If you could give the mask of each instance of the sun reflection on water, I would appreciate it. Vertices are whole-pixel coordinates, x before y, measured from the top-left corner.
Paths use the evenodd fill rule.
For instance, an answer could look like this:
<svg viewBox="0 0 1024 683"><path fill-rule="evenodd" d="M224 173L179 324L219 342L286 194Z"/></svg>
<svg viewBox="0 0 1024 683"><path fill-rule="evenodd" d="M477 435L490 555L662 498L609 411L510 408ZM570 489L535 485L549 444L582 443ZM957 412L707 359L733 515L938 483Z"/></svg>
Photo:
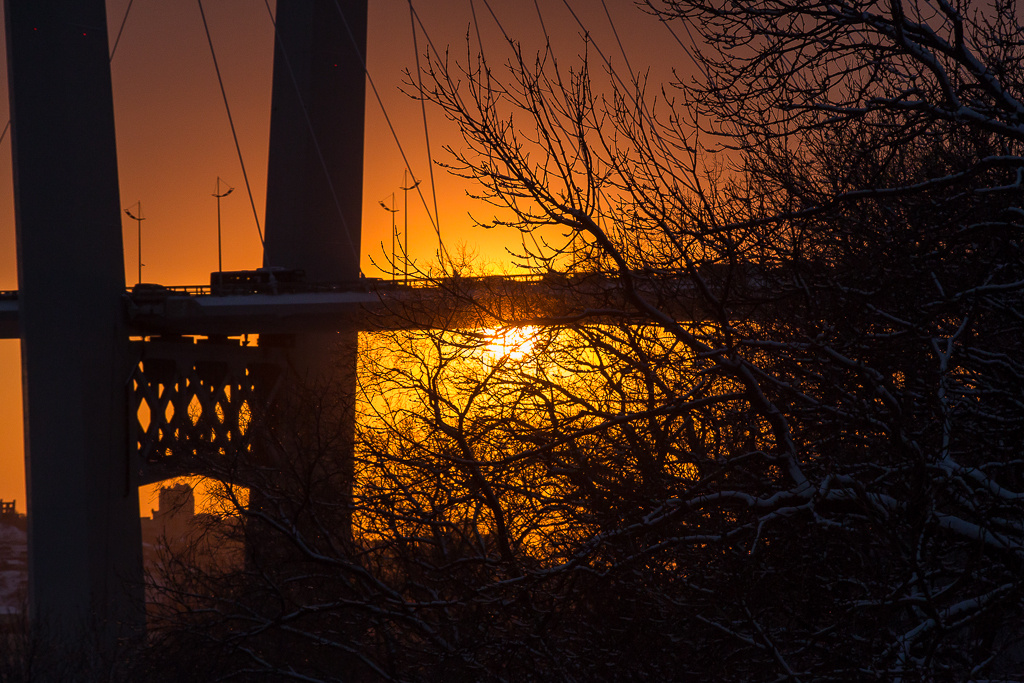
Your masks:
<svg viewBox="0 0 1024 683"><path fill-rule="evenodd" d="M490 339L483 350L487 359L493 362L504 359L516 361L522 360L533 350L538 330L535 326L528 325L520 327L487 328L482 331L483 338Z"/></svg>

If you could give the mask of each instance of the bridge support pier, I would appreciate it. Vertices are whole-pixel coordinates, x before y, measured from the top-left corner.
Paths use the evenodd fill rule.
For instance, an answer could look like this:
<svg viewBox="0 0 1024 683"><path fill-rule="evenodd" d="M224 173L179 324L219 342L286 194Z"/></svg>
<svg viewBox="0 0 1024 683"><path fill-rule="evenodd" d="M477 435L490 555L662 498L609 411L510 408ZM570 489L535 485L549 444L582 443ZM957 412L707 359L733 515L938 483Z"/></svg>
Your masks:
<svg viewBox="0 0 1024 683"><path fill-rule="evenodd" d="M13 152L28 499L30 617L35 628L62 647L112 655L120 638L139 635L144 625L138 493L129 460L127 421L128 336L123 299L125 287L117 165L104 0L5 0Z"/></svg>
<svg viewBox="0 0 1024 683"><path fill-rule="evenodd" d="M335 283L358 280L360 274L367 0L279 0L277 5L264 258L264 266L302 269L310 283ZM276 344L287 350L296 388L341 392L332 398L341 411L332 418L340 421L344 433L337 463L349 475L338 496L351 500L356 378L357 332L346 332L261 339L260 344ZM309 390L290 393L309 396Z"/></svg>
<svg viewBox="0 0 1024 683"><path fill-rule="evenodd" d="M29 521L30 617L66 647L112 656L121 638L140 635L144 626L140 527L137 502L138 463L131 461L128 394L136 368L129 350L115 135L104 0L5 0L14 173ZM303 269L311 282L340 282L359 278L367 1L363 0L289 0L278 7L268 193L265 265ZM354 397L356 334L300 336L287 344L298 379L324 377L346 384ZM339 368L332 351L338 341L344 347ZM351 411L341 418L354 428ZM351 459L351 438L342 457Z"/></svg>
<svg viewBox="0 0 1024 683"><path fill-rule="evenodd" d="M277 5L270 139L268 167L264 266L303 269L308 283L335 283L359 278L364 125L367 0L281 0Z"/></svg>

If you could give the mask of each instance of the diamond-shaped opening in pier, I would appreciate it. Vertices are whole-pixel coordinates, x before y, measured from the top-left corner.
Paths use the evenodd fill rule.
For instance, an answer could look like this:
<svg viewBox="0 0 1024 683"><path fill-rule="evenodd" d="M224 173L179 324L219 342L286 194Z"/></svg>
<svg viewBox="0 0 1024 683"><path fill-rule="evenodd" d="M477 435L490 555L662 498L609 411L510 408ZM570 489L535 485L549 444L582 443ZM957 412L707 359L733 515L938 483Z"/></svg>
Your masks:
<svg viewBox="0 0 1024 683"><path fill-rule="evenodd" d="M248 432L252 419L252 412L248 401L243 401L239 408L238 415L238 433L243 436Z"/></svg>
<svg viewBox="0 0 1024 683"><path fill-rule="evenodd" d="M164 416L166 423L170 423L173 419L175 412L173 404L169 401L164 411Z"/></svg>
<svg viewBox="0 0 1024 683"><path fill-rule="evenodd" d="M188 414L193 424L198 423L202 415L203 410L202 405L197 395L193 395L188 407Z"/></svg>
<svg viewBox="0 0 1024 683"><path fill-rule="evenodd" d="M136 415L140 428L143 433L148 430L151 420L151 412L150 407L147 401L143 398L140 402Z"/></svg>
<svg viewBox="0 0 1024 683"><path fill-rule="evenodd" d="M220 401L215 404L215 412L217 420L219 423L223 424L225 420L225 412Z"/></svg>

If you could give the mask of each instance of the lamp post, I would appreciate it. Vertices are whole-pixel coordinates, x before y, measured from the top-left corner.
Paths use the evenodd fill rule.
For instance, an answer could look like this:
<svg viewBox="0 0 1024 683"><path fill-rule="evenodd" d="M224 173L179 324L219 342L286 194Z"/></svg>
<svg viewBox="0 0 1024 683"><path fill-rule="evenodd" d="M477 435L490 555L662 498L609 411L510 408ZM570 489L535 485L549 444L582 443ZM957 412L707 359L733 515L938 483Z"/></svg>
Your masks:
<svg viewBox="0 0 1024 683"><path fill-rule="evenodd" d="M391 280L394 281L396 274L396 229L395 214L399 211L394 208L395 196L393 192L390 196L391 204L390 208L385 204L383 200L379 201L380 206L391 214L391 240L392 244L391 261Z"/></svg>
<svg viewBox="0 0 1024 683"><path fill-rule="evenodd" d="M217 206L217 225L218 247L218 273L223 272L222 261L222 243L221 220L221 199L227 196L233 192L233 187L229 186L226 192L220 194L220 184L222 181L218 175L217 180L215 193L212 195L216 198Z"/></svg>
<svg viewBox="0 0 1024 683"><path fill-rule="evenodd" d="M403 171L403 185L400 189L403 191L404 199L404 245L403 249L404 263L404 279L408 282L408 266L409 262L408 239L408 191L415 189L419 185L421 181L417 180L411 185L405 186L408 181L408 171Z"/></svg>
<svg viewBox="0 0 1024 683"><path fill-rule="evenodd" d="M143 266L141 255L141 222L146 219L142 216L141 205L141 199L136 204L136 211L138 215L134 215L129 209L125 209L125 212L129 217L137 222L137 238L138 260L138 275L137 282L141 283L142 268Z"/></svg>

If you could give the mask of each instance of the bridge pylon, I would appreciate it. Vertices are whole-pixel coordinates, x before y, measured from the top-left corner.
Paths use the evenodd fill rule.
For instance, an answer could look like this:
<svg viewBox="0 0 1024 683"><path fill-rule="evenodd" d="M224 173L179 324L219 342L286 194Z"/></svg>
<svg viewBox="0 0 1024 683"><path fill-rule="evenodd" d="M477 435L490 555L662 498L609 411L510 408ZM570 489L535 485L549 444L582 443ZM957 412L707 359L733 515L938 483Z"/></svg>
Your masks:
<svg viewBox="0 0 1024 683"><path fill-rule="evenodd" d="M130 377L121 218L105 4L103 0L5 0L18 259L20 333L24 396L30 584L29 607L34 626L69 648L96 647L110 654L121 637L139 634L144 623L138 493L129 456L126 383Z"/></svg>
<svg viewBox="0 0 1024 683"><path fill-rule="evenodd" d="M129 340L112 95L104 0L5 0L19 276L17 324L22 345L29 525L30 619L67 646L113 654L122 638L141 635L145 624L137 487L142 479L189 472L188 453L204 449L248 451L248 438L238 424L214 424L218 412L233 420L263 399L264 387L281 384L265 366L292 369L292 382L339 384L354 397L357 333L282 332L260 338L261 351L223 346L146 345ZM264 264L304 271L309 282L345 282L359 278L367 0L288 0L278 5ZM351 468L354 409L351 400L341 418L349 436L341 456ZM201 420L189 425L186 415L193 399L200 405ZM153 413L147 426L138 421L142 404Z"/></svg>
<svg viewBox="0 0 1024 683"><path fill-rule="evenodd" d="M360 276L367 0L288 0L277 5L264 255L264 266L303 270L308 283L355 282ZM259 345L278 347L289 357L290 381L304 386L305 392L282 390L282 398L324 391L341 392L331 398L339 413L329 417L343 427L337 465L346 472L344 490L336 493L347 499L351 494L355 416L354 407L358 333L352 332L264 335Z"/></svg>

